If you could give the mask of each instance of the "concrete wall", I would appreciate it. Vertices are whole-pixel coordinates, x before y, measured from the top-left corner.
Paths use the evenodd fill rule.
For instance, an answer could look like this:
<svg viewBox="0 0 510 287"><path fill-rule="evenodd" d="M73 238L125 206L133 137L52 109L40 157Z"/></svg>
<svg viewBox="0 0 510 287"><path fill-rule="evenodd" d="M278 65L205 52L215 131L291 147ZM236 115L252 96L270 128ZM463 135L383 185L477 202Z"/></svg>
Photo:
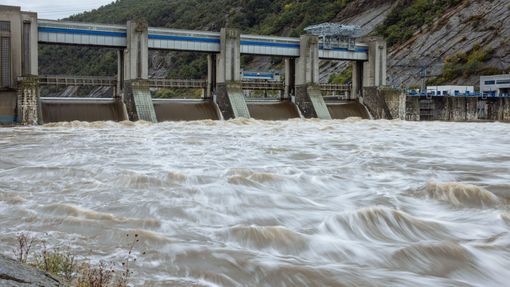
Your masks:
<svg viewBox="0 0 510 287"><path fill-rule="evenodd" d="M399 106L396 108L392 106L393 112L393 116L388 105L387 101L393 103L397 100L401 92L397 90L385 88L373 87L364 87L363 90L363 96L360 100L367 108L374 119L393 119L395 114L398 115Z"/></svg>
<svg viewBox="0 0 510 287"><path fill-rule="evenodd" d="M212 101L194 102L180 102L160 100L154 100L154 106L158 122L169 121L185 121L208 120L217 120L220 118L217 112L217 109Z"/></svg>
<svg viewBox="0 0 510 287"><path fill-rule="evenodd" d="M96 121L121 121L125 120L124 116L123 107L121 102L109 102L85 100L79 102L64 99L56 101L42 101L42 115L45 123L56 122L81 121L93 122Z"/></svg>
<svg viewBox="0 0 510 287"><path fill-rule="evenodd" d="M296 105L289 101L283 101L276 103L248 103L248 107L250 111L250 114L253 118L261 120L285 120L293 118L299 118L300 116L298 109Z"/></svg>
<svg viewBox="0 0 510 287"><path fill-rule="evenodd" d="M11 125L15 123L17 119L16 114L17 116L17 92L13 90L11 91L4 91L0 92L0 125Z"/></svg>
<svg viewBox="0 0 510 287"><path fill-rule="evenodd" d="M405 114L405 120L412 121L420 121L420 101L419 97L411 97L407 96L405 99L405 108L404 106Z"/></svg>
<svg viewBox="0 0 510 287"><path fill-rule="evenodd" d="M489 98L485 99L476 97L434 97L428 98L424 97L408 96L406 100L405 108L406 112L406 120L410 120L417 121L422 120L455 121L459 122L466 121L510 121L510 99L506 98Z"/></svg>

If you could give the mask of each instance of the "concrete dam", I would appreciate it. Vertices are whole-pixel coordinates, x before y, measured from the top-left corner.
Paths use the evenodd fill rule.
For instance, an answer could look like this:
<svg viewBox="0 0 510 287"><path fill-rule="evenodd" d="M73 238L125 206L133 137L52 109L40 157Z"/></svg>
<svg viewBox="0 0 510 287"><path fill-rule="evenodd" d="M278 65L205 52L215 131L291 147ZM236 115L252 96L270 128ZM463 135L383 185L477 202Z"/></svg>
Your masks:
<svg viewBox="0 0 510 287"><path fill-rule="evenodd" d="M38 124L60 121L105 121L142 120L146 121L215 120L241 117L268 120L281 120L300 117L305 118L338 119L354 116L368 118L367 109L360 103L365 87L378 87L386 84L386 43L380 37L366 37L339 44L333 47L317 36L308 34L295 38L240 34L238 29L224 28L219 32L195 31L149 27L145 21L129 21L124 25L113 25L69 22L38 19L36 13L21 11L19 7L0 6L1 48L0 122L6 124ZM117 74L111 77L63 75L59 76L39 75L38 60L38 44L85 46L114 48L117 52ZM207 55L207 78L202 80L180 79L151 79L148 74L149 50L199 52ZM241 79L241 55L271 56L284 58L285 72L282 81L269 82ZM321 84L319 80L319 65L321 60L352 61L352 86ZM93 98L41 97L42 87L109 87L114 91L111 98ZM159 89L181 89L201 89L203 97L197 100L155 99L150 93ZM272 91L280 96L271 100L249 99L243 95L247 91ZM342 98L324 98L328 93L347 95Z"/></svg>

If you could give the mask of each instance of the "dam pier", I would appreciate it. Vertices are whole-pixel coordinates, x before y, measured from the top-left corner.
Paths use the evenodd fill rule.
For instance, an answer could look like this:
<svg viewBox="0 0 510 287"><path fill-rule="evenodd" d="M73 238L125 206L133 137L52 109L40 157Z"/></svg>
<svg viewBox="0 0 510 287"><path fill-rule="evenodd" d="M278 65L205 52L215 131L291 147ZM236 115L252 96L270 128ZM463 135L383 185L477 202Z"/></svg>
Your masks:
<svg viewBox="0 0 510 287"><path fill-rule="evenodd" d="M365 37L331 46L318 36L307 34L297 38L252 35L242 34L238 29L224 28L219 32L196 31L149 27L146 21L129 21L124 25L114 25L68 22L38 19L37 13L21 11L19 7L0 6L1 68L0 81L0 124L39 124L58 121L141 120L153 122L178 120L227 119L242 117L273 120L299 117L329 119L342 117L341 109L356 110L369 117L361 102L365 91L386 85L386 44L381 37ZM84 46L113 48L117 50L117 75L110 77L63 75L40 75L38 65L39 44ZM204 80L179 79L149 79L149 50L198 52L207 54L208 63L207 76ZM280 82L260 82L241 79L241 55L284 57L284 79ZM321 60L353 62L352 85L328 85L319 83L319 66ZM104 99L91 98L41 97L40 91L42 86L75 87L112 87L113 97ZM151 91L164 88L203 89L203 98L196 100L152 99ZM242 90L279 90L281 97L276 101L247 101ZM325 101L323 94L327 91L347 95L350 101Z"/></svg>

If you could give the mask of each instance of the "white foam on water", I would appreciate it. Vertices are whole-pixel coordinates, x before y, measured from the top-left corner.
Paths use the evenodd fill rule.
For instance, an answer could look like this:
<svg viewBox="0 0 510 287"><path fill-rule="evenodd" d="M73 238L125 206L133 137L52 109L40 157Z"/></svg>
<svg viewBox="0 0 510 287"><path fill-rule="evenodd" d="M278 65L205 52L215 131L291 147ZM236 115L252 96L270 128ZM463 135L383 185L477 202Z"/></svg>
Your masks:
<svg viewBox="0 0 510 287"><path fill-rule="evenodd" d="M510 134L510 125L501 123L466 123L349 120L318 120L260 121L249 119L165 123L131 122L60 123L34 127L11 127L0 130L0 252L10 255L17 234L22 231L46 240L53 246L70 246L78 255L91 256L93 260L113 260L126 254L132 235L138 234L137 262L133 267L135 285L159 286L501 286L510 275L509 197L510 143L504 135Z"/></svg>

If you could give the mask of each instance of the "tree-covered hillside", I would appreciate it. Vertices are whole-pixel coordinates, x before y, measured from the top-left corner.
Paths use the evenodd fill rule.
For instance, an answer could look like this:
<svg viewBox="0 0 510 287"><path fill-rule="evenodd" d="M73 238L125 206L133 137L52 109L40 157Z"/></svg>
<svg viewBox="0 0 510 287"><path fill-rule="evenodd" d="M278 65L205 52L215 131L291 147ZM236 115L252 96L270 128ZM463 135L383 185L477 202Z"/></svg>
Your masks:
<svg viewBox="0 0 510 287"><path fill-rule="evenodd" d="M190 29L201 29L213 31L218 31L223 27L227 26L240 29L248 33L291 35L296 36L302 33L304 27L333 19L350 0L206 0L118 0L113 3L92 11L71 17L70 20L106 23L123 23L130 19L145 18L151 26Z"/></svg>

